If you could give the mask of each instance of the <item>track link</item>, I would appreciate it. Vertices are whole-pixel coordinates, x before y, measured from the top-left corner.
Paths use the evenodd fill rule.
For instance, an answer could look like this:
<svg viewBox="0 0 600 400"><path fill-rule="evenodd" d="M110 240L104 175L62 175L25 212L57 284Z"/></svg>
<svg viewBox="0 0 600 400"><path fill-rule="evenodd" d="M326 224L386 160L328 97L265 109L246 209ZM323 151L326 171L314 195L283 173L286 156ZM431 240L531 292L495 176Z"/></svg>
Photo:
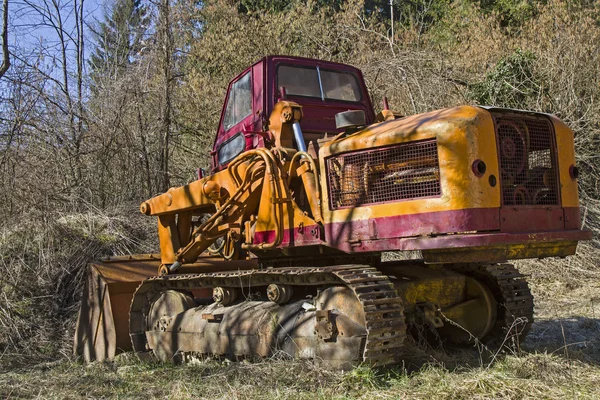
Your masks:
<svg viewBox="0 0 600 400"><path fill-rule="evenodd" d="M406 334L403 303L397 294L392 282L377 269L367 265L346 265L316 268L284 268L181 275L158 276L147 279L136 290L130 309L130 333L134 350L139 353L150 350L145 337L148 312L152 301L159 292L166 290L189 290L203 288L213 288L217 286L236 287L244 290L259 286L265 286L273 283L289 285L317 286L338 284L343 284L352 290L363 307L365 316L365 325L367 332L362 361L374 366L382 366L399 362Z"/></svg>
<svg viewBox="0 0 600 400"><path fill-rule="evenodd" d="M363 355L363 361L375 366L380 366L398 363L401 358L402 349L406 336L406 326L402 301L397 294L393 284L388 278L375 268L367 267L334 272L355 294L362 305L365 313L365 320L367 332L367 338Z"/></svg>

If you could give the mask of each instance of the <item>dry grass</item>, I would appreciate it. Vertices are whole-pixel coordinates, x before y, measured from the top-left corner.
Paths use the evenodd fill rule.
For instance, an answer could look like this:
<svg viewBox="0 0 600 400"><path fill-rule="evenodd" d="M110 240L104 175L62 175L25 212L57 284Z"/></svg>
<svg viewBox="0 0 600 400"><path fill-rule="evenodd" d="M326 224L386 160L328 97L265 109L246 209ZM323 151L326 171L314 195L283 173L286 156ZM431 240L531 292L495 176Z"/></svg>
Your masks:
<svg viewBox="0 0 600 400"><path fill-rule="evenodd" d="M437 362L432 362L412 371L400 367L383 371L360 368L344 373L325 370L307 362L272 360L253 364L206 362L201 364L180 366L142 363L128 355L114 362L96 363L86 366L70 362L41 365L28 369L0 374L0 398L175 398L247 399L260 398L328 398L342 399L346 398L483 399L598 398L600 391L596 381L600 375L600 367L596 364L567 359L561 354L529 353L518 356L504 356L492 365L447 367Z"/></svg>
<svg viewBox="0 0 600 400"><path fill-rule="evenodd" d="M154 249L155 234L152 219L142 217L132 206L106 212L91 208L86 212L54 214L36 218L24 218L2 227L0 233L0 370L24 364L61 359L69 359L71 355L73 331L87 263L102 256L148 252Z"/></svg>
<svg viewBox="0 0 600 400"><path fill-rule="evenodd" d="M596 232L591 242L579 243L577 255L563 259L525 260L516 263L521 271L529 276L536 305L536 328L531 332L528 341L536 350L543 346L553 351L563 352L571 358L576 358L599 366L600 359L600 239L596 233L600 231L600 204L597 200L585 199L582 203L582 217L585 228Z"/></svg>

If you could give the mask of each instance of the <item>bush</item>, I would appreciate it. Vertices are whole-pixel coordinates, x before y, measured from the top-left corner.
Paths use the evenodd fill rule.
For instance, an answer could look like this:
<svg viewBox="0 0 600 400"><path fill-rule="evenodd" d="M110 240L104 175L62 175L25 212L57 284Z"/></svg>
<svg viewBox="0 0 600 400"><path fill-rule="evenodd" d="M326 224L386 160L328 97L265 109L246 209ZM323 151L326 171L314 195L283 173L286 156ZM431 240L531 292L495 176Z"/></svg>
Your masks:
<svg viewBox="0 0 600 400"><path fill-rule="evenodd" d="M535 69L536 56L533 53L517 49L513 53L499 61L490 72L487 73L482 81L472 85L470 94L474 101L483 105L495 105L503 107L518 108L528 108L527 106L533 104L535 100L540 94L541 84L540 86L541 77L536 76Z"/></svg>

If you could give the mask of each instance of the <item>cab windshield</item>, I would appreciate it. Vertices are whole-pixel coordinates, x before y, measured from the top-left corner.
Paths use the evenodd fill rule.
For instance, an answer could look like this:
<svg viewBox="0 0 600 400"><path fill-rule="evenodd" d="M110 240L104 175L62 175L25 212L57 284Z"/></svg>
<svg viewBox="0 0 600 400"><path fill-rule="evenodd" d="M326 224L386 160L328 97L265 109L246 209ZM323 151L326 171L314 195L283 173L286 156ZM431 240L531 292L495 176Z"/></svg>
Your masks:
<svg viewBox="0 0 600 400"><path fill-rule="evenodd" d="M357 78L354 74L348 72L325 70L315 67L300 67L296 66L280 65L277 69L277 87L285 87L287 95L292 95L319 98L323 100L337 100L353 102L360 102L361 98L361 93Z"/></svg>

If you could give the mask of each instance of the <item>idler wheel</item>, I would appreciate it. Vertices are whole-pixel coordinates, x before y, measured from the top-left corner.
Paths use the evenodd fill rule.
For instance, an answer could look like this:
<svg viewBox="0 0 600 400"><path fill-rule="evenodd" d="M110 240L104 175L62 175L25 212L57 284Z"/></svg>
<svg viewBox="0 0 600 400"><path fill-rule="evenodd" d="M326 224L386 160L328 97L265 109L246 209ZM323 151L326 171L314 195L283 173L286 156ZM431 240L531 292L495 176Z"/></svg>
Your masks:
<svg viewBox="0 0 600 400"><path fill-rule="evenodd" d="M466 300L460 303L445 308L441 310L444 317L444 326L442 329L446 331L447 336L453 343L469 343L473 338L482 339L489 333L496 323L497 315L497 303L492 293L484 284L473 278L467 277L465 284Z"/></svg>
<svg viewBox="0 0 600 400"><path fill-rule="evenodd" d="M277 284L270 284L267 288L267 296L269 300L278 304L284 304L290 300L292 296L293 292L292 288L290 286Z"/></svg>
<svg viewBox="0 0 600 400"><path fill-rule="evenodd" d="M167 290L156 295L152 301L147 318L148 326L155 330L166 330L167 327L172 321L175 316L186 311L187 310L196 306L191 294L173 290Z"/></svg>
<svg viewBox="0 0 600 400"><path fill-rule="evenodd" d="M218 287L213 288L213 300L217 303L224 305L222 306L227 306L233 303L237 298L237 290L234 288Z"/></svg>

